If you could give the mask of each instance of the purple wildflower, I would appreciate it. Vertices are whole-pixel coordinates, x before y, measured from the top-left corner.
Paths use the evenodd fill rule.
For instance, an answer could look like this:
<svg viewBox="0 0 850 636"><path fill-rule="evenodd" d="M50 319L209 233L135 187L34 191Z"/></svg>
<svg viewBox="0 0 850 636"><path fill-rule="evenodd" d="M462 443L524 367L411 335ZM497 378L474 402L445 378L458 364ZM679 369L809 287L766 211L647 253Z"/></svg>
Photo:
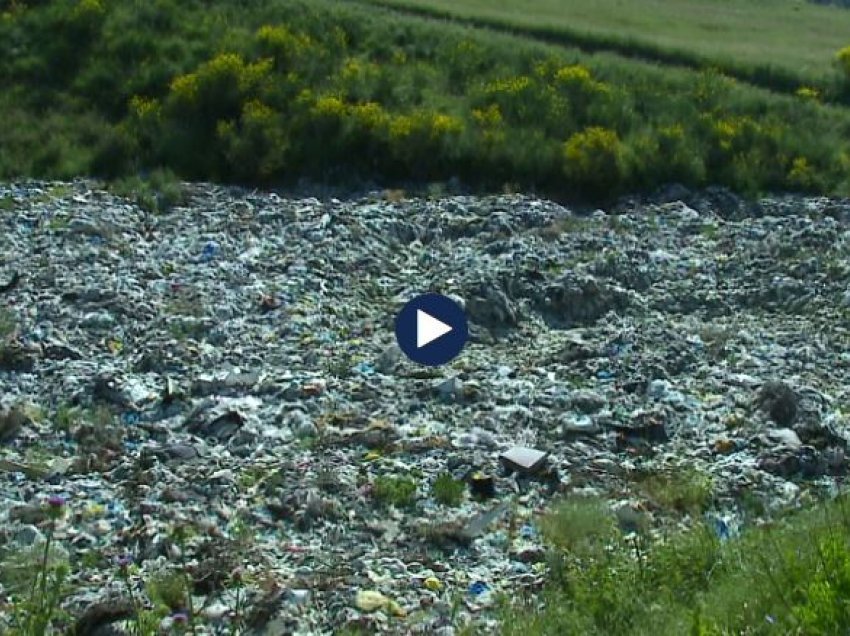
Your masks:
<svg viewBox="0 0 850 636"><path fill-rule="evenodd" d="M57 495L52 495L47 500L47 514L53 521L60 519L63 515L65 507L66 501L64 497Z"/></svg>
<svg viewBox="0 0 850 636"><path fill-rule="evenodd" d="M176 624L184 624L188 623L189 617L187 613L180 611L182 612L177 612L171 615L171 620Z"/></svg>
<svg viewBox="0 0 850 636"><path fill-rule="evenodd" d="M50 507L58 509L63 507L66 502L65 498L60 495L53 495L48 498L47 502Z"/></svg>
<svg viewBox="0 0 850 636"><path fill-rule="evenodd" d="M119 568L123 570L130 566L133 562L133 556L130 554L124 554L115 558L115 562Z"/></svg>

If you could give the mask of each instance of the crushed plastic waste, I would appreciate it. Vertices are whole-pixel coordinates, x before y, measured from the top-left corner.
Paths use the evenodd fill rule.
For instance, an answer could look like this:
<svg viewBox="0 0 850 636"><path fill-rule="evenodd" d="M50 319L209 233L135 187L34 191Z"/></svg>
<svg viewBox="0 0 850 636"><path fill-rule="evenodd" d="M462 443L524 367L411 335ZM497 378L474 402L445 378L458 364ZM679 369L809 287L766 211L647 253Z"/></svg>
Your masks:
<svg viewBox="0 0 850 636"><path fill-rule="evenodd" d="M474 617L487 626L495 590L514 596L541 586L547 574L546 547L534 517L564 491L610 498L623 532L643 531L664 521L630 490L629 475L684 465L711 476L717 537L732 538L742 523L733 494L746 491L774 506L800 501L810 480L827 487L847 477L849 339L846 312L850 207L846 201L780 196L759 202L759 214L748 217L718 194L690 193L688 200L615 208L579 220L559 204L519 195L388 200L377 194L349 200L303 198L187 183L188 205L156 216L87 182L0 184L0 527L0 540L15 551L44 541L42 497L62 495L68 512L62 522L63 548L90 570L71 572L66 610L77 617L122 593L112 558L130 553L138 592L163 566L187 557L198 585L198 607L211 608L212 620L226 625L234 601L231 574L238 565L249 571L241 583L251 617L273 633L320 633L354 626L375 633L414 633L452 633ZM407 297L440 290L466 308L473 337L461 356L445 369L421 368L405 359L394 342L391 319ZM450 506L437 503L430 487L446 472L469 488ZM185 524L195 529L181 548L173 538ZM446 599L457 592L464 605L455 614ZM0 633L8 618L0 601Z"/></svg>

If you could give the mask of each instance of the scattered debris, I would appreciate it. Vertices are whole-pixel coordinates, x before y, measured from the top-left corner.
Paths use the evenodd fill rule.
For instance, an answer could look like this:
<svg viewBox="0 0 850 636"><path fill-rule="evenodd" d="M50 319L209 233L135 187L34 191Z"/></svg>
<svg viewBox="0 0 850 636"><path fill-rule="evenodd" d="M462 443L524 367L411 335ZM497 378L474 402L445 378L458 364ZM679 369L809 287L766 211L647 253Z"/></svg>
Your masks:
<svg viewBox="0 0 850 636"><path fill-rule="evenodd" d="M151 583L179 606L186 583L164 567L186 562L197 614L226 627L235 606L235 564L251 573L237 582L249 633L315 633L353 628L370 633L415 633L448 633L487 615L494 593L538 590L546 576L546 551L533 520L560 492L614 498L623 531L654 532L662 511L633 484L635 474L682 475L676 466L694 467L691 483L654 482L655 500L716 505L718 537L732 536L738 526L736 492L778 505L795 502L809 480L834 483L847 477L849 331L844 314L847 282L837 264L847 258L849 205L836 200L789 197L764 199L755 218L720 211L722 196L691 194L688 207L674 199L593 215L542 238L541 232L573 214L558 204L522 195L389 200L380 196L328 201L189 183L190 205L150 216L133 203L79 181L67 184L33 182L0 185L0 197L14 196L14 210L0 216L0 249L27 278L4 274L0 286L0 540L13 551L38 544L47 519L39 496L61 495L68 503L58 543L73 556L66 607L82 634L124 629L107 605L126 592L110 559L126 552L135 556L132 583L141 600ZM393 340L392 317L408 298L427 289L451 295L468 313L472 338L461 356L445 369L421 368L404 358ZM454 610L445 599L456 593L462 600ZM44 197L59 185L67 194ZM0 608L0 633L8 618Z"/></svg>

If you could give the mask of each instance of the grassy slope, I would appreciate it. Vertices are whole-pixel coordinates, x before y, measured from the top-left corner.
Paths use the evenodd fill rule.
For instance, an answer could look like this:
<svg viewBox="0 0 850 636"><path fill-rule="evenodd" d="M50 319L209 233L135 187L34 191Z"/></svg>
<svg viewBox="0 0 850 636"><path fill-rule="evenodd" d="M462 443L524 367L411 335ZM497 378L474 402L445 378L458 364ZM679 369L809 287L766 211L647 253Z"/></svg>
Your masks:
<svg viewBox="0 0 850 636"><path fill-rule="evenodd" d="M685 53L731 68L771 67L804 83L824 85L833 82L835 77L832 61L837 50L850 43L850 11L832 6L821 6L799 0L642 0L530 0L525 2L481 0L377 0L382 4L404 8L431 9L449 13L460 18L471 18L517 27L585 35L611 42L619 42L644 49Z"/></svg>
<svg viewBox="0 0 850 636"><path fill-rule="evenodd" d="M781 515L762 527L750 525L740 536L721 541L711 524L672 534L665 541L648 539L642 531L627 537L620 532L605 505L575 498L555 507L543 523L544 533L555 550L550 559L550 582L544 593L524 599L527 609L519 611L515 598L505 605L503 632L506 636L527 636L631 634L637 636L722 636L734 634L846 634L850 624L850 607L846 600L850 591L850 513L846 494L830 502ZM635 551L643 556L638 564Z"/></svg>
<svg viewBox="0 0 850 636"><path fill-rule="evenodd" d="M447 180L454 176L473 186L496 190L505 183L563 197L610 198L624 192L648 191L673 180L694 186L717 184L752 192L790 189L826 193L850 192L850 109L766 91L710 73L650 63L605 52L586 54L574 48L401 14L358 3L321 0L154 0L148 4L124 0L52 0L3 13L0 28L1 120L12 124L0 129L0 178L93 176L120 177L164 166L183 178L270 185L306 177L336 184L344 177L374 179L384 184Z"/></svg>

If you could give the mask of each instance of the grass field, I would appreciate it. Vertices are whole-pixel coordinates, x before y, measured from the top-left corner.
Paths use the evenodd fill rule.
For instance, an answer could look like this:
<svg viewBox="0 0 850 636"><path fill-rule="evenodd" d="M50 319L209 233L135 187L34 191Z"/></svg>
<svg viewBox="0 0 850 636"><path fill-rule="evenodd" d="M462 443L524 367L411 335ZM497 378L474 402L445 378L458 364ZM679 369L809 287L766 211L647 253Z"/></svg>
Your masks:
<svg viewBox="0 0 850 636"><path fill-rule="evenodd" d="M712 63L737 75L771 77L775 81L784 79L824 86L834 83L837 75L832 63L836 51L850 43L850 10L833 6L823 6L800 0L532 0L520 2L507 0L375 0L379 4L396 7L434 10L460 18L481 20L493 24L555 35L562 34L569 40L662 59Z"/></svg>

